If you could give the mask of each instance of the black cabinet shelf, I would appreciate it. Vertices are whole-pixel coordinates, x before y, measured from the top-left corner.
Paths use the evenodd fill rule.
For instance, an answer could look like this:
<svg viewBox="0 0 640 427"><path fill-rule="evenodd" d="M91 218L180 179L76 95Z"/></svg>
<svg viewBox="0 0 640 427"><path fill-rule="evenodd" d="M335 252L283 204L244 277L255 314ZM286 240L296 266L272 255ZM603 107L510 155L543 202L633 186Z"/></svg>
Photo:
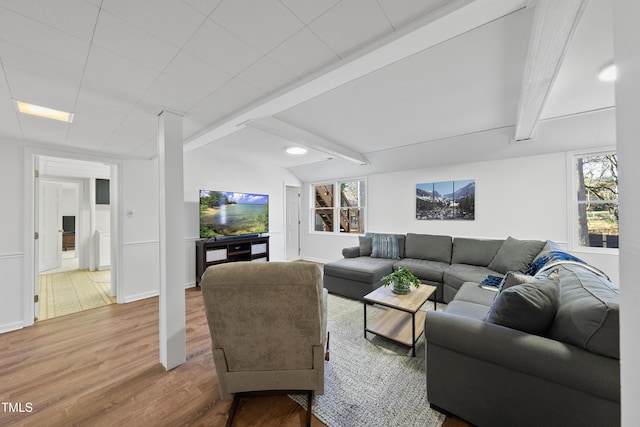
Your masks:
<svg viewBox="0 0 640 427"><path fill-rule="evenodd" d="M213 240L205 239L196 241L196 283L199 284L203 273L209 266L223 263L243 261L252 261L257 262L269 260L269 236L262 236L260 237L246 237L232 238L220 240Z"/></svg>

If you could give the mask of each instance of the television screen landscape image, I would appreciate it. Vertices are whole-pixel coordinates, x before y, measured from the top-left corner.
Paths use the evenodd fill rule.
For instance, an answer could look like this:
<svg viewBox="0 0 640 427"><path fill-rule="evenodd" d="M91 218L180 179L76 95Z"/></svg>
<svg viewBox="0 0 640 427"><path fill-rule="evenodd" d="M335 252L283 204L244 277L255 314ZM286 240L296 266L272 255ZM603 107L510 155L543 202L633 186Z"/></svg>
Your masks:
<svg viewBox="0 0 640 427"><path fill-rule="evenodd" d="M237 236L264 233L268 232L268 195L260 194L200 190L200 238L207 238L221 236Z"/></svg>

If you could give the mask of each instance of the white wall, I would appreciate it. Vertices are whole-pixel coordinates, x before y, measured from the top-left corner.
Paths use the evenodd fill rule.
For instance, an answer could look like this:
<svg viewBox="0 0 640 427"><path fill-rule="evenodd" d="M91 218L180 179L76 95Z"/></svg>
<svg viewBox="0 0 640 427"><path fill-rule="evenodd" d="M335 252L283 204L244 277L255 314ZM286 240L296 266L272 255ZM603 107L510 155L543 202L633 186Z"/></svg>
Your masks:
<svg viewBox="0 0 640 427"><path fill-rule="evenodd" d="M620 228L621 232L620 247L621 292L623 296L620 321L621 349L622 427L636 426L640 417L640 370L638 366L640 358L640 341L638 330L640 323L640 312L637 308L640 297L640 286L638 286L638 262L640 258L640 230L637 224L640 216L640 203L638 187L640 180L640 171L637 165L637 160L640 156L640 146L637 141L640 130L640 122L637 115L640 110L640 57L637 52L640 41L640 28L637 24L637 19L640 14L640 3L636 1L616 0L614 4L614 39L615 61L619 69L619 78L616 85L617 123L620 187Z"/></svg>
<svg viewBox="0 0 640 427"><path fill-rule="evenodd" d="M458 237L494 238L504 239L509 236L519 239L553 240L562 245L566 246L568 233L567 216L567 164L565 152L545 155L519 158L372 175L368 177L366 227L367 231L379 232L440 234ZM415 184L475 178L476 186L476 219L472 221L420 220L415 219ZM303 203L308 203L303 208L303 258L321 261L340 259L342 247L359 244L356 236L329 236L309 233L309 185L304 185ZM618 277L617 256L574 254L601 268L616 282Z"/></svg>
<svg viewBox="0 0 640 427"><path fill-rule="evenodd" d="M0 194L1 205L0 214L0 333L19 328L22 326L24 314L23 282L24 256L24 212L23 193L24 189L23 170L23 148L20 144L0 139Z"/></svg>
<svg viewBox="0 0 640 427"><path fill-rule="evenodd" d="M185 164L185 233L189 242L185 249L186 255L190 258L187 263L187 272L190 276L188 280L195 282L195 242L199 237L199 190L233 191L265 194L269 194L269 217L270 261L282 261L286 260L284 235L285 185L301 185L300 181L286 170L273 167L266 163L251 164L234 161L226 161L217 157L206 150L202 149L193 151L185 152L184 160Z"/></svg>

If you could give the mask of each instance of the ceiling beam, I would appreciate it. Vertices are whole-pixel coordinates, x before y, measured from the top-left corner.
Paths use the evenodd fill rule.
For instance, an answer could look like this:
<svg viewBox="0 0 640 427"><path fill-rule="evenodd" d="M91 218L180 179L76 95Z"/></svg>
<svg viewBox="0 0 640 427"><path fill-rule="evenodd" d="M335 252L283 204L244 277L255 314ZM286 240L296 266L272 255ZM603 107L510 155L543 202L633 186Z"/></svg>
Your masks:
<svg viewBox="0 0 640 427"><path fill-rule="evenodd" d="M343 146L276 118L268 117L252 121L247 122L246 126L252 127L312 149L326 153L332 156L340 158L362 165L368 164L367 160L362 154L346 148Z"/></svg>
<svg viewBox="0 0 640 427"><path fill-rule="evenodd" d="M540 117L573 35L586 5L586 0L538 0L529 4L535 6L534 14L516 120L515 134L513 142L522 142L532 140L536 125Z"/></svg>
<svg viewBox="0 0 640 427"><path fill-rule="evenodd" d="M270 117L338 87L464 33L522 8L526 5L526 0L455 0L449 2L442 8L418 21L392 33L362 50L332 66L308 78L297 85L248 107L243 111L212 126L208 129L186 140L185 149L192 150L220 139L241 129L250 121L263 117Z"/></svg>

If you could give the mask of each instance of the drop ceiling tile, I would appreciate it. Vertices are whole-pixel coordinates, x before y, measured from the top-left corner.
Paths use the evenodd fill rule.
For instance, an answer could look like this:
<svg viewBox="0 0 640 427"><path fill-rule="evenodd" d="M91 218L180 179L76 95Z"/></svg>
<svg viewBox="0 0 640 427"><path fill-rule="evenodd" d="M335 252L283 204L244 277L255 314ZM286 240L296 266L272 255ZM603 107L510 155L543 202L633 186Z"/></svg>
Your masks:
<svg viewBox="0 0 640 427"><path fill-rule="evenodd" d="M107 12L103 11L100 15L93 40L94 44L152 68L159 70L163 70L175 55L178 51L178 48L122 20Z"/></svg>
<svg viewBox="0 0 640 427"><path fill-rule="evenodd" d="M234 78L219 89L214 94L224 99L224 106L229 113L242 110L261 99L267 96L267 93L245 82L238 78Z"/></svg>
<svg viewBox="0 0 640 427"><path fill-rule="evenodd" d="M165 73L170 76L200 88L204 92L210 93L217 89L232 78L232 75L182 50L172 61L166 69Z"/></svg>
<svg viewBox="0 0 640 427"><path fill-rule="evenodd" d="M183 2L172 0L108 0L103 2L102 9L138 28L151 34L175 46L182 47L207 17Z"/></svg>
<svg viewBox="0 0 640 427"><path fill-rule="evenodd" d="M297 16L300 20L306 24L308 24L326 12L341 1L339 0L317 0L313 1L303 0L281 0L282 3Z"/></svg>
<svg viewBox="0 0 640 427"><path fill-rule="evenodd" d="M53 85L49 79L45 76L5 66L5 69L11 90L11 94L14 99L50 108L72 112L74 108L78 90L74 82L69 82L61 81Z"/></svg>
<svg viewBox="0 0 640 427"><path fill-rule="evenodd" d="M429 14L446 5L450 1L444 0L378 0L384 12L396 30L408 24Z"/></svg>
<svg viewBox="0 0 640 427"><path fill-rule="evenodd" d="M39 117L20 114L19 117L20 124L25 140L41 143L63 145L66 141L66 136L70 125L67 123Z"/></svg>
<svg viewBox="0 0 640 427"><path fill-rule="evenodd" d="M251 0L247 1L230 1L222 2L209 17L226 29L263 53L267 53L302 28L304 24L288 9L281 3L277 1Z"/></svg>
<svg viewBox="0 0 640 427"><path fill-rule="evenodd" d="M118 54L99 46L92 46L86 66L86 73L95 74L107 80L115 79L122 82L128 86L140 87L141 90L146 90L161 73L159 70L152 68L137 61Z"/></svg>
<svg viewBox="0 0 640 427"><path fill-rule="evenodd" d="M3 0L1 7L8 9L72 35L86 41L91 41L97 17L99 13L99 7L83 0L46 1Z"/></svg>
<svg viewBox="0 0 640 427"><path fill-rule="evenodd" d="M158 152L158 140L157 135L153 135L155 136L150 137L146 142L140 145L135 149L129 153L129 155L137 158L146 159L151 159L156 157Z"/></svg>
<svg viewBox="0 0 640 427"><path fill-rule="evenodd" d="M214 9L220 4L222 0L183 0L184 2L200 12L201 13L207 16L209 16Z"/></svg>
<svg viewBox="0 0 640 427"><path fill-rule="evenodd" d="M9 10L2 9L0 15L0 38L26 48L34 50L45 55L56 57L76 65L84 66L89 48L89 42L73 36L67 33L48 26Z"/></svg>
<svg viewBox="0 0 640 427"><path fill-rule="evenodd" d="M260 52L212 21L209 20L202 25L198 31L182 49L216 67L233 75L237 74L262 56Z"/></svg>
<svg viewBox="0 0 640 427"><path fill-rule="evenodd" d="M181 81L165 74L160 77L143 97L140 102L141 105L147 105L156 108L164 107L175 111L182 112L186 111L204 99L208 94L200 88Z"/></svg>
<svg viewBox="0 0 640 427"><path fill-rule="evenodd" d="M85 73L82 84L81 91L81 95L87 92L87 96L96 96L112 108L125 108L124 112L128 112L127 106L133 107L148 89L153 81L146 82L143 86L136 82L104 74L97 70L92 70Z"/></svg>
<svg viewBox="0 0 640 427"><path fill-rule="evenodd" d="M228 108L229 102L214 93L205 98L202 102L190 109L185 114L183 124L183 136L187 139L196 135L203 129L221 121L226 116L231 112Z"/></svg>
<svg viewBox="0 0 640 427"><path fill-rule="evenodd" d="M103 145L102 150L110 153L127 155L137 149L155 135L157 134L158 124L157 116L153 116L133 114L128 116L120 126L111 136L107 142Z"/></svg>
<svg viewBox="0 0 640 427"><path fill-rule="evenodd" d="M303 28L302 30L284 42L267 55L275 62L300 78L303 78L341 59L311 31L307 28Z"/></svg>
<svg viewBox="0 0 640 427"><path fill-rule="evenodd" d="M299 80L295 75L283 68L267 57L263 57L251 65L237 76L251 85L259 88L268 93L274 93L286 86L293 84Z"/></svg>
<svg viewBox="0 0 640 427"><path fill-rule="evenodd" d="M393 29L386 16L376 2L365 0L353 0L349 1L342 1L310 24L309 28L335 52L342 57L387 34L391 33Z"/></svg>

